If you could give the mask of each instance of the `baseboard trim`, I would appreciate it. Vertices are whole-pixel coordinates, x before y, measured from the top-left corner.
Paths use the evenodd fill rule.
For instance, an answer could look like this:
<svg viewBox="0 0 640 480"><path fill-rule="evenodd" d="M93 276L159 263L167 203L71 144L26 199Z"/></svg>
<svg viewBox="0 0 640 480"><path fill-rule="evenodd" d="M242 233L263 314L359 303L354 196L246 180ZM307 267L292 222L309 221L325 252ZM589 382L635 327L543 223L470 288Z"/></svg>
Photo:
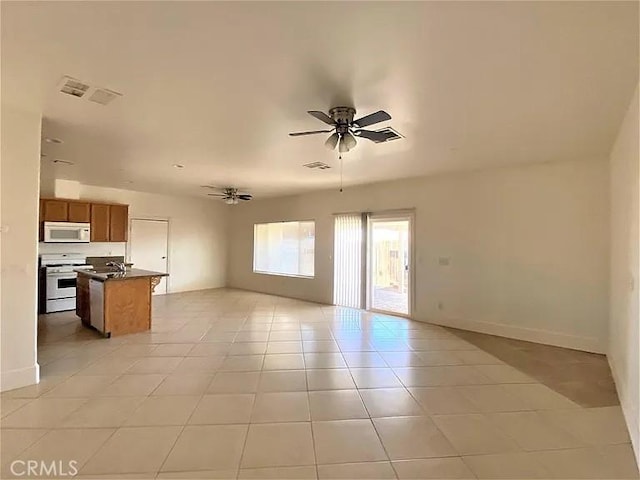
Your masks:
<svg viewBox="0 0 640 480"><path fill-rule="evenodd" d="M636 459L637 465L640 465L640 423L639 412L634 410L629 404L628 396L628 392L621 391L621 387L626 384L623 382L618 372L615 362L611 356L607 355L608 362L610 367L620 402L623 414L629 434ZM627 395L623 395L623 393L627 393Z"/></svg>
<svg viewBox="0 0 640 480"><path fill-rule="evenodd" d="M459 319L447 318L427 319L428 323L498 336L577 350L602 354L606 353L606 348L602 340L592 337L584 337L549 331L524 327L487 322Z"/></svg>
<svg viewBox="0 0 640 480"><path fill-rule="evenodd" d="M40 368L38 363L34 365L26 368L4 371L0 373L0 391L4 392L10 390L39 383L40 377Z"/></svg>

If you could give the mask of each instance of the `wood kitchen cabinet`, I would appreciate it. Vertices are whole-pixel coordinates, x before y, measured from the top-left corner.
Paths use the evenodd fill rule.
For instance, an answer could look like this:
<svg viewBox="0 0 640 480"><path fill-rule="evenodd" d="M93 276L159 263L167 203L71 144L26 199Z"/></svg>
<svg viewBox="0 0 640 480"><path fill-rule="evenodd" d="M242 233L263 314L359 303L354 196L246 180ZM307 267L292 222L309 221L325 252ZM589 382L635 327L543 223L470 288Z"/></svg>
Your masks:
<svg viewBox="0 0 640 480"><path fill-rule="evenodd" d="M78 274L76 284L76 315L81 318L83 324L90 325L89 284L89 277Z"/></svg>
<svg viewBox="0 0 640 480"><path fill-rule="evenodd" d="M135 269L129 269L125 272L79 270L77 278L76 313L81 318L83 325L92 327L108 337L147 331L151 329L152 315L152 291L162 278L169 275L165 273Z"/></svg>
<svg viewBox="0 0 640 480"><path fill-rule="evenodd" d="M40 220L47 222L61 222L86 223L90 223L90 202L85 202L51 199L41 199L40 212Z"/></svg>
<svg viewBox="0 0 640 480"><path fill-rule="evenodd" d="M43 222L68 222L69 202L64 200L47 199L43 199L41 203L41 217Z"/></svg>
<svg viewBox="0 0 640 480"><path fill-rule="evenodd" d="M40 241L43 241L43 226L44 222L90 223L91 233L90 242L126 242L128 234L128 205L112 204L66 199L53 199L41 198L39 215L40 227Z"/></svg>
<svg viewBox="0 0 640 480"><path fill-rule="evenodd" d="M90 229L91 227L90 240L93 242L110 242L110 237L109 233L110 229L110 205L104 204L91 204L91 208Z"/></svg>
<svg viewBox="0 0 640 480"><path fill-rule="evenodd" d="M91 207L90 203L86 202L69 202L68 207L68 221L74 223L89 223L91 216L90 207Z"/></svg>
<svg viewBox="0 0 640 480"><path fill-rule="evenodd" d="M128 224L128 205L110 205L109 241L114 242L127 242Z"/></svg>

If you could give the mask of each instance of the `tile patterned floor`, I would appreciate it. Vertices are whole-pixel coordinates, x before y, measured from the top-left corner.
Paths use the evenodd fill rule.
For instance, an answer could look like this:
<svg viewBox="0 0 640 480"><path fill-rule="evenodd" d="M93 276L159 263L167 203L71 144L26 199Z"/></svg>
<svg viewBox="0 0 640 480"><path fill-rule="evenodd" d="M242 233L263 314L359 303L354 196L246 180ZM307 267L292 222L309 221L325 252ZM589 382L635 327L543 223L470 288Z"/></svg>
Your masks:
<svg viewBox="0 0 640 480"><path fill-rule="evenodd" d="M638 474L621 411L611 398L589 406L587 389L574 389L564 396L548 386L540 364L535 372L512 365L505 351L490 353L502 339L467 341L459 332L399 318L257 294L223 289L154 297L154 325L151 332L106 340L81 327L72 312L45 316L40 319L39 352L42 380L39 385L2 393L1 446L2 478L12 478L10 467L12 460L76 461L79 478L382 478L637 478ZM571 366L586 358L583 353L554 349L553 361L539 348L535 354L554 368ZM601 370L569 369L563 380L598 383Z"/></svg>
<svg viewBox="0 0 640 480"><path fill-rule="evenodd" d="M606 356L517 340L503 338L455 329L447 329L453 334L475 345L493 356L525 373L584 407L594 407L615 406L620 404Z"/></svg>

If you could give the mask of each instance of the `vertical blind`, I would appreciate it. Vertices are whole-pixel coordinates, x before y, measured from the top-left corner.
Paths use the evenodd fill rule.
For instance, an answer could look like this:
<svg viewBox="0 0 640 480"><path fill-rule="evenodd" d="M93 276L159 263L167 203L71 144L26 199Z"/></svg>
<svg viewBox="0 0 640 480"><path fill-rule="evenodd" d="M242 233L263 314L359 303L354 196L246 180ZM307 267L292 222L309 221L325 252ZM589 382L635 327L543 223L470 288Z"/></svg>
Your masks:
<svg viewBox="0 0 640 480"><path fill-rule="evenodd" d="M334 235L334 304L348 307L361 308L362 282L363 228L361 214L344 214L335 216Z"/></svg>

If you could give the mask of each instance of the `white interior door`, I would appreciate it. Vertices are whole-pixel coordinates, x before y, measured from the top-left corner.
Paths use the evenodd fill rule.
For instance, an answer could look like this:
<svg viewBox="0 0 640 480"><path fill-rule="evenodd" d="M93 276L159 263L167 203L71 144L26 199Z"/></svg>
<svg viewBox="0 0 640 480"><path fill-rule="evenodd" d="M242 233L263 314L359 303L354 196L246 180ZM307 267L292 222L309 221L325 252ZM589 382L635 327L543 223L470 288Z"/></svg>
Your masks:
<svg viewBox="0 0 640 480"><path fill-rule="evenodd" d="M131 223L130 242L130 260L134 268L138 268L142 269L167 273L168 269L168 221L164 220L132 219ZM163 294L167 293L167 284L166 277L163 277L160 283L155 289L154 294Z"/></svg>

